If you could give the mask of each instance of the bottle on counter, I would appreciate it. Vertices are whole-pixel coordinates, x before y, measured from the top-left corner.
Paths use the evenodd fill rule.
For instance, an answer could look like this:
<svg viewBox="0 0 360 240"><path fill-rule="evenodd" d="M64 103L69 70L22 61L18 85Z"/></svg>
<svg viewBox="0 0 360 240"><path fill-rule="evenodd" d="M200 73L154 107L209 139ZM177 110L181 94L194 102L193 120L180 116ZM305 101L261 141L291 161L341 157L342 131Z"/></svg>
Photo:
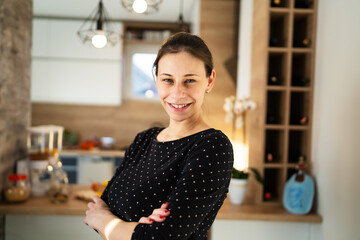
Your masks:
<svg viewBox="0 0 360 240"><path fill-rule="evenodd" d="M47 167L50 177L50 184L48 193L51 201L53 203L62 203L67 202L70 194L70 189L69 182L67 174L62 168L62 163L58 157L58 156L51 158Z"/></svg>
<svg viewBox="0 0 360 240"><path fill-rule="evenodd" d="M11 203L23 202L27 200L30 196L31 189L30 184L28 180L28 175L24 174L12 174L8 176L8 177L4 191L4 195L6 200Z"/></svg>

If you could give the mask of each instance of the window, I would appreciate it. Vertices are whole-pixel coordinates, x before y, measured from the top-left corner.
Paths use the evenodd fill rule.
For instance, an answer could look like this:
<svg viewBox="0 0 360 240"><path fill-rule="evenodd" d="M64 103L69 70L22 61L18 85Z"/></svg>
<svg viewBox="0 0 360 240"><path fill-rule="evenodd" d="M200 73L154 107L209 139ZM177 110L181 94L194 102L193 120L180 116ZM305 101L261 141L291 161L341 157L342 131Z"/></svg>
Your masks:
<svg viewBox="0 0 360 240"><path fill-rule="evenodd" d="M156 89L154 80L152 74L152 65L156 58L157 54L149 53L136 53L132 55L132 70L131 74L132 94L135 98L143 98L144 96L147 98L154 98L158 97L157 91Z"/></svg>
<svg viewBox="0 0 360 240"><path fill-rule="evenodd" d="M125 47L125 59L126 63L125 70L125 74L124 91L123 96L127 99L137 100L158 101L158 96L154 80L152 74L152 69L153 63L157 55L157 52L160 46L161 45L155 44L128 43Z"/></svg>

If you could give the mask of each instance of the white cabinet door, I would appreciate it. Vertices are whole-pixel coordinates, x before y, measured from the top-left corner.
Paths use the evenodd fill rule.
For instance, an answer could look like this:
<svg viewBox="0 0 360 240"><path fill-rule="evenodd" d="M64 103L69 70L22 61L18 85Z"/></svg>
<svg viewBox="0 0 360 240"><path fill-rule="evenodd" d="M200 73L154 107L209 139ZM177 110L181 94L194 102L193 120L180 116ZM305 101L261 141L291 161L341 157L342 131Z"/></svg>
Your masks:
<svg viewBox="0 0 360 240"><path fill-rule="evenodd" d="M77 183L80 184L85 184L89 185L92 181L97 182L101 182L101 183L105 180L110 180L113 175L114 175L115 171L115 159L113 158L107 158L107 159L99 157L93 156L79 156L78 161L78 174Z"/></svg>
<svg viewBox="0 0 360 240"><path fill-rule="evenodd" d="M82 104L121 105L121 100L122 44L121 40L116 46L99 49L83 44L77 36L77 31L83 21L71 20L43 19L33 19L33 26L32 72L31 85L31 101L36 102L65 103L74 104ZM118 22L119 32L122 25Z"/></svg>

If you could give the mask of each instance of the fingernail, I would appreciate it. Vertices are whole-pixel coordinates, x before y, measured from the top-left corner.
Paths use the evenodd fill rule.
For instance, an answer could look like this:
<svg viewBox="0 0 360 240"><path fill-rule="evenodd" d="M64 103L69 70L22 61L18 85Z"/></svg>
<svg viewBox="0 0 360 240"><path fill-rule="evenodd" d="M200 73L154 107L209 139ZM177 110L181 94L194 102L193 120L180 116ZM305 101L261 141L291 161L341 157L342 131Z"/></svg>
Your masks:
<svg viewBox="0 0 360 240"><path fill-rule="evenodd" d="M153 219L149 219L150 222L154 222L154 220Z"/></svg>
<svg viewBox="0 0 360 240"><path fill-rule="evenodd" d="M166 204L168 204L168 202L163 203Z"/></svg>
<svg viewBox="0 0 360 240"><path fill-rule="evenodd" d="M161 218L159 219L164 219L166 217L162 216L158 216Z"/></svg>
<svg viewBox="0 0 360 240"><path fill-rule="evenodd" d="M170 210L165 210L165 213L168 213L169 211Z"/></svg>

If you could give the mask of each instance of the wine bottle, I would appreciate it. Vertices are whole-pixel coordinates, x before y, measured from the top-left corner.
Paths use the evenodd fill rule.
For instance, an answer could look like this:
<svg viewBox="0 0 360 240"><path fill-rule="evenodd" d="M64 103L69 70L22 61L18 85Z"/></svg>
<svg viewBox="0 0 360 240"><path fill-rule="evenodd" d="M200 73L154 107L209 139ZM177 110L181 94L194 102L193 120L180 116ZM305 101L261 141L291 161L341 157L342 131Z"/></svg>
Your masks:
<svg viewBox="0 0 360 240"><path fill-rule="evenodd" d="M304 156L299 156L298 160L297 171L295 179L295 181L299 182L303 182L304 180L304 160L305 162Z"/></svg>
<svg viewBox="0 0 360 240"><path fill-rule="evenodd" d="M280 85L280 83L279 78L275 75L269 75L268 80L268 85Z"/></svg>
<svg viewBox="0 0 360 240"><path fill-rule="evenodd" d="M312 1L310 0L295 0L295 8L310 8L311 4Z"/></svg>
<svg viewBox="0 0 360 240"><path fill-rule="evenodd" d="M308 117L304 115L294 114L292 114L290 119L290 123L294 125L306 125L308 122Z"/></svg>
<svg viewBox="0 0 360 240"><path fill-rule="evenodd" d="M305 47L310 47L311 41L312 40L308 38L304 38L301 43L302 43L302 46Z"/></svg>
<svg viewBox="0 0 360 240"><path fill-rule="evenodd" d="M310 81L309 78L302 76L293 76L292 79L292 86L308 86Z"/></svg>
<svg viewBox="0 0 360 240"><path fill-rule="evenodd" d="M288 158L290 163L298 163L299 159L302 158L305 162L306 160L305 154L304 156L300 151L295 151L297 150L289 152L289 154Z"/></svg>
<svg viewBox="0 0 360 240"><path fill-rule="evenodd" d="M269 192L265 192L264 197L264 199L268 201L272 199L272 194Z"/></svg>
<svg viewBox="0 0 360 240"><path fill-rule="evenodd" d="M272 47L279 47L283 45L282 42L282 40L278 37L274 36L270 36L270 40L269 45Z"/></svg>
<svg viewBox="0 0 360 240"><path fill-rule="evenodd" d="M310 47L311 43L311 39L309 38L302 38L304 39L300 39L294 40L294 44L293 45L294 47L298 47L303 48Z"/></svg>
<svg viewBox="0 0 360 240"><path fill-rule="evenodd" d="M267 116L266 120L267 124L276 124L277 122L277 117L273 114L272 113L268 113Z"/></svg>
<svg viewBox="0 0 360 240"><path fill-rule="evenodd" d="M282 5L282 1L280 0L271 0L271 7L281 7Z"/></svg>
<svg viewBox="0 0 360 240"><path fill-rule="evenodd" d="M269 163L269 162L273 162L274 158L274 157L273 153L269 152L266 153L266 157L265 161Z"/></svg>

